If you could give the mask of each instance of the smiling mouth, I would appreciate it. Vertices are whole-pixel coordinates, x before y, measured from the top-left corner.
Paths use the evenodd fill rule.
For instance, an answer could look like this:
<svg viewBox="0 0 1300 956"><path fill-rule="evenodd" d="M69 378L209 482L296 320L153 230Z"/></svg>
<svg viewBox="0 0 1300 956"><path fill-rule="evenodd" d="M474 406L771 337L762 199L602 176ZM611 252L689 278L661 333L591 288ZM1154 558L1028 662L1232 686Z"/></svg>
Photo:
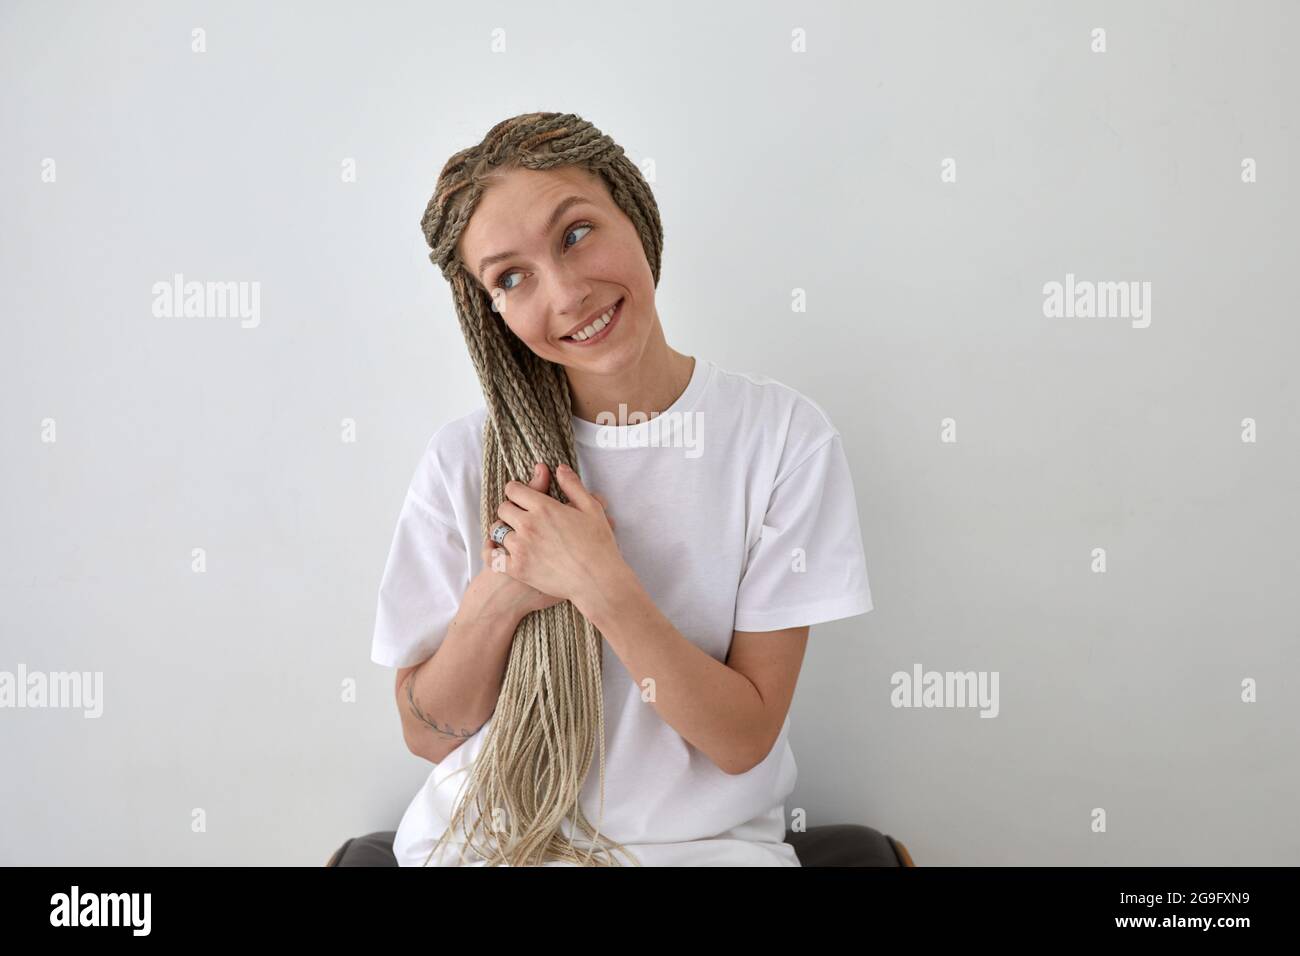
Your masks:
<svg viewBox="0 0 1300 956"><path fill-rule="evenodd" d="M562 336L561 340L574 345L583 346L593 344L600 341L607 336L620 319L624 299L620 298L614 307L612 313L605 313L609 316L606 321L604 316L574 335ZM594 326L599 326L592 334L588 335L586 330ZM586 339L575 337L577 335L587 335Z"/></svg>

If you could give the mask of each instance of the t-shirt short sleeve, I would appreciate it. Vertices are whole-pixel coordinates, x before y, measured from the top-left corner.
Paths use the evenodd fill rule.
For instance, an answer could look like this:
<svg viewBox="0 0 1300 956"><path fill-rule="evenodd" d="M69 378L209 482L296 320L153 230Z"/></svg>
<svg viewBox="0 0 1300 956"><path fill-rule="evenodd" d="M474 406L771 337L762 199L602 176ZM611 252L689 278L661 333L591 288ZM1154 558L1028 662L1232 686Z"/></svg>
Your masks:
<svg viewBox="0 0 1300 956"><path fill-rule="evenodd" d="M427 480L429 468L427 457L420 465L403 502L379 588L371 657L374 662L391 667L410 667L431 657L440 645L470 583L470 562L464 538L449 516L440 515L436 497L437 483Z"/></svg>
<svg viewBox="0 0 1300 956"><path fill-rule="evenodd" d="M758 539L752 547L738 588L734 628L741 631L767 631L813 624L866 613L873 608L851 474L839 432L835 432L774 485Z"/></svg>

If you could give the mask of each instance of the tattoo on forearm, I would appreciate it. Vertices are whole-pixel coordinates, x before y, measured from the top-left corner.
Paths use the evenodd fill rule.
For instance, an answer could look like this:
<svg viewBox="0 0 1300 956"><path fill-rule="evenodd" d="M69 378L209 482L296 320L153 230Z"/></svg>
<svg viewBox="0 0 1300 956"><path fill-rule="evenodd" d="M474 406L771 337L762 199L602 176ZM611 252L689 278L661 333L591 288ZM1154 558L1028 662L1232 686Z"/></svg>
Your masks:
<svg viewBox="0 0 1300 956"><path fill-rule="evenodd" d="M436 732L445 736L466 739L477 733L477 729L473 730L462 729L458 731L448 726L444 728L428 717L420 709L413 698L414 671L407 679L407 697L410 710L421 722Z"/></svg>

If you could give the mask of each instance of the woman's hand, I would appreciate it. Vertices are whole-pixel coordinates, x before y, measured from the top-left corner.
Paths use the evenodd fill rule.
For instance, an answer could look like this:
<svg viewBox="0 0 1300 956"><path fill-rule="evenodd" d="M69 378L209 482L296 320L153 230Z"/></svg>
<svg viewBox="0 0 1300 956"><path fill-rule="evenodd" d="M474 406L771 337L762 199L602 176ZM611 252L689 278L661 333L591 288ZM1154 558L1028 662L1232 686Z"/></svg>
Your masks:
<svg viewBox="0 0 1300 956"><path fill-rule="evenodd" d="M496 550L507 554L492 554L493 561L507 576L548 598L550 605L564 599L576 601L597 582L624 563L603 498L585 489L576 473L561 463L554 478L569 501L564 505L546 493L551 478L548 466L539 462L537 476L527 484L513 480L505 485L506 501L498 508L498 517L513 529Z"/></svg>
<svg viewBox="0 0 1300 956"><path fill-rule="evenodd" d="M483 573L493 580L492 588L505 600L519 608L521 615L552 606L566 599L543 591L509 573L509 554L507 548L495 544L490 537L485 537L481 552L484 568ZM547 494L551 480L548 466L539 462L535 467L534 476L525 486L545 496L554 506L566 508ZM602 513L608 506L604 497L597 493L589 493L599 503ZM506 538L504 545L508 546L517 541L518 530L513 530ZM607 514L603 514L612 533L615 520ZM503 523L497 520L492 527Z"/></svg>

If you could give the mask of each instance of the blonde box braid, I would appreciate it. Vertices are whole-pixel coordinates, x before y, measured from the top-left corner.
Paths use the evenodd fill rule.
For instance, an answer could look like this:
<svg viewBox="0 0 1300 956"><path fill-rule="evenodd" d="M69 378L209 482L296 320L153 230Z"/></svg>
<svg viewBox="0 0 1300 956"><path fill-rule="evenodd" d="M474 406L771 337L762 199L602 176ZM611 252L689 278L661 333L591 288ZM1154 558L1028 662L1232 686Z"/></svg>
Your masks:
<svg viewBox="0 0 1300 956"><path fill-rule="evenodd" d="M657 287L663 236L657 205L639 170L610 138L576 115L540 112L520 115L496 124L478 145L457 152L445 164L421 223L432 261L449 281L459 322L485 398L480 525L486 539L509 480L529 481L536 460L578 468L571 418L571 399L564 367L536 355L510 331L456 246L482 195L500 173L513 168L542 169L576 165L599 175L640 236ZM598 741L600 750L600 816L603 820L605 751L601 634L568 600L525 616L516 629L493 719L448 827L423 864L459 829L463 837L458 863L470 846L490 865L537 865L552 860L584 865L618 865L611 851L616 847L637 865L642 865L622 844L604 841L583 814L579 797ZM559 826L571 813L573 825L594 844L581 854ZM550 495L565 504L568 500L552 481ZM473 844L480 831L488 839L487 847ZM470 808L476 818L466 831Z"/></svg>

